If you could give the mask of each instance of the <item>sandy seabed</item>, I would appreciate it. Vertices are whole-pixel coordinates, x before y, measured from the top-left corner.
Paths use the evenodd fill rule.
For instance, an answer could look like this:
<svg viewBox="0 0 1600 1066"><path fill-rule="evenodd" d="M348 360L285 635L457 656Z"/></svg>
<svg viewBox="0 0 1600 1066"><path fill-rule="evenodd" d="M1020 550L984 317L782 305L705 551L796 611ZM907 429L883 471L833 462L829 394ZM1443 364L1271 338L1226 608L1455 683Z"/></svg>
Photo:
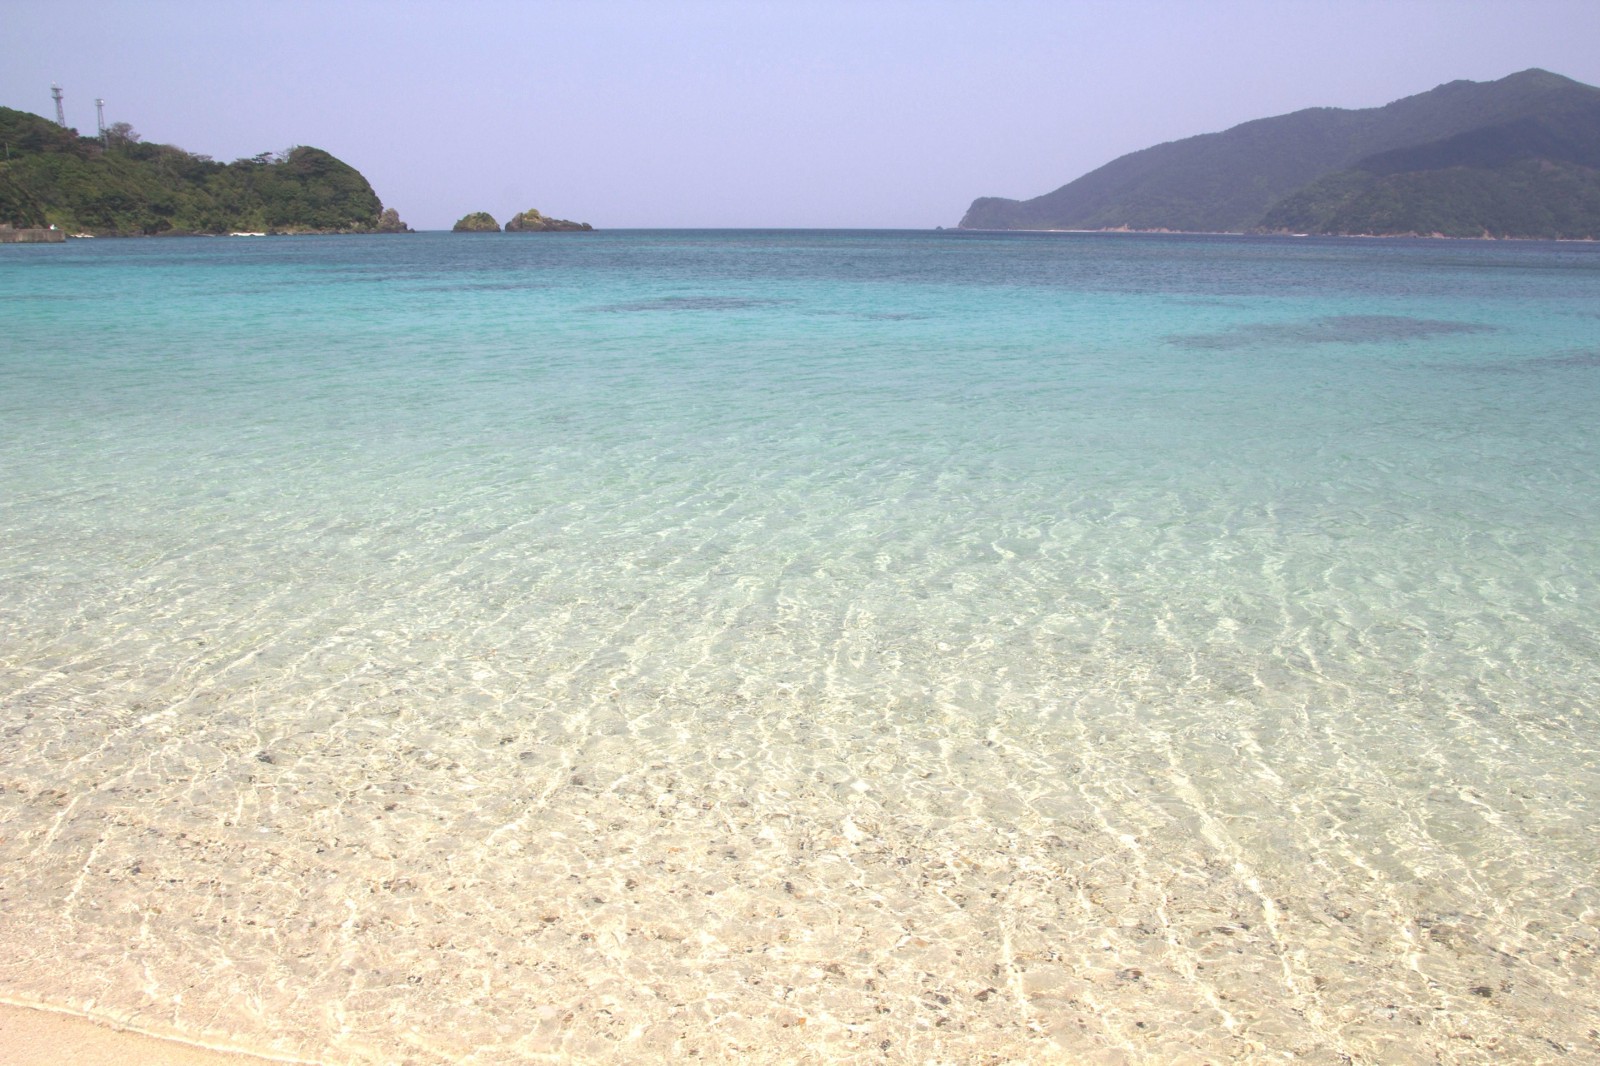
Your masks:
<svg viewBox="0 0 1600 1066"><path fill-rule="evenodd" d="M0 1003L0 1066L190 1066L260 1066L291 1061L283 1059L267 1059L235 1051L158 1038L87 1017L43 1008Z"/></svg>
<svg viewBox="0 0 1600 1066"><path fill-rule="evenodd" d="M275 717L269 738L246 709L212 705L206 714L118 713L119 728L46 740L8 774L0 986L30 998L154 1032L326 1063L450 1063L708 1061L1530 1063L1597 1053L1592 915L1583 898L1546 895L1575 876L1547 837L1576 828L1523 798L1524 784L1481 780L1423 806L1387 763L1410 753L1323 736L1270 768L1252 745L1279 713L1151 717L1135 703L1028 716L1002 713L976 732L968 719L886 715L871 724L772 696L763 707L737 700L721 708L717 733L686 734L683 715L601 701L565 715L484 710L470 727L448 727L381 698L362 715Z"/></svg>

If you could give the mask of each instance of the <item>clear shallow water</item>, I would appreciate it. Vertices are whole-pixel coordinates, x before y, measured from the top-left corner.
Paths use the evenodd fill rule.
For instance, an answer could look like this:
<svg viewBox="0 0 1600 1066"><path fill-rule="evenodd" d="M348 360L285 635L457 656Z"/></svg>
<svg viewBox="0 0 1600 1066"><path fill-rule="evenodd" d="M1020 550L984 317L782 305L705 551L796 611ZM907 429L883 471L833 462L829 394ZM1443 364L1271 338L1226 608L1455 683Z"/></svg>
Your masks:
<svg viewBox="0 0 1600 1066"><path fill-rule="evenodd" d="M1600 252L1574 245L961 234L612 233L586 236L100 241L0 250L0 931L0 993L334 1062L727 1059L914 1061L1575 1061L1598 1055L1600 570Z"/></svg>

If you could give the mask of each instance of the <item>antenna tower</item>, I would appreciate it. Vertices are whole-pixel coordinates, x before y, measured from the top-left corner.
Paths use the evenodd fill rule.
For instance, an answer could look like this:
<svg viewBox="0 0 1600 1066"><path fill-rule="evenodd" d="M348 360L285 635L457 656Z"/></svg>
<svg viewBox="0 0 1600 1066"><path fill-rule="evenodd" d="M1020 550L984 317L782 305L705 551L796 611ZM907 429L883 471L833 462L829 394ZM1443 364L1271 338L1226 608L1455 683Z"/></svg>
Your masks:
<svg viewBox="0 0 1600 1066"><path fill-rule="evenodd" d="M107 132L104 120L104 100L100 98L96 98L97 120L99 136L104 145L107 139Z"/></svg>
<svg viewBox="0 0 1600 1066"><path fill-rule="evenodd" d="M64 114L63 99L63 90L56 84L52 84L52 96L54 100L58 125L65 127L66 125Z"/></svg>

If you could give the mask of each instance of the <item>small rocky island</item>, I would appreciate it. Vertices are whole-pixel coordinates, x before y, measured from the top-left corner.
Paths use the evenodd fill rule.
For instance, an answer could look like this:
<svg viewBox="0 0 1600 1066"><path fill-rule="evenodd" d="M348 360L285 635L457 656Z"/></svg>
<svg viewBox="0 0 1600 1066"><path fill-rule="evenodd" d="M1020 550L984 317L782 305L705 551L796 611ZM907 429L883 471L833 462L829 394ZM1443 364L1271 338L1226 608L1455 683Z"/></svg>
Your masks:
<svg viewBox="0 0 1600 1066"><path fill-rule="evenodd" d="M592 225L586 222L581 223L563 219L550 218L543 215L539 210L531 208L516 215L505 224L505 232L572 232L593 231Z"/></svg>
<svg viewBox="0 0 1600 1066"><path fill-rule="evenodd" d="M452 227L453 232L481 233L486 232L500 232L500 225L489 212L478 211L470 213L458 220Z"/></svg>
<svg viewBox="0 0 1600 1066"><path fill-rule="evenodd" d="M586 232L594 230L590 223L546 217L539 210L531 208L513 216L504 226L504 232ZM468 214L456 222L452 228L452 232L499 232L502 228L489 212L477 211Z"/></svg>

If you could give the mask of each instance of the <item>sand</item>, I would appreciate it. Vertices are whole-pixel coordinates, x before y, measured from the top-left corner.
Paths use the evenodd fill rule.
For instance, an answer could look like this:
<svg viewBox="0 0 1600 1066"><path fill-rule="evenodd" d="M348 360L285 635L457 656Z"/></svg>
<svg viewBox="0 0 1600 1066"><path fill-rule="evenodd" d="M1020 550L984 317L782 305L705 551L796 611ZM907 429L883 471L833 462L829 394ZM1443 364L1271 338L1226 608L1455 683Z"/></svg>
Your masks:
<svg viewBox="0 0 1600 1066"><path fill-rule="evenodd" d="M0 1066L254 1066L290 1060L260 1058L249 1054L162 1039L116 1026L111 1023L63 1012L0 1003Z"/></svg>

